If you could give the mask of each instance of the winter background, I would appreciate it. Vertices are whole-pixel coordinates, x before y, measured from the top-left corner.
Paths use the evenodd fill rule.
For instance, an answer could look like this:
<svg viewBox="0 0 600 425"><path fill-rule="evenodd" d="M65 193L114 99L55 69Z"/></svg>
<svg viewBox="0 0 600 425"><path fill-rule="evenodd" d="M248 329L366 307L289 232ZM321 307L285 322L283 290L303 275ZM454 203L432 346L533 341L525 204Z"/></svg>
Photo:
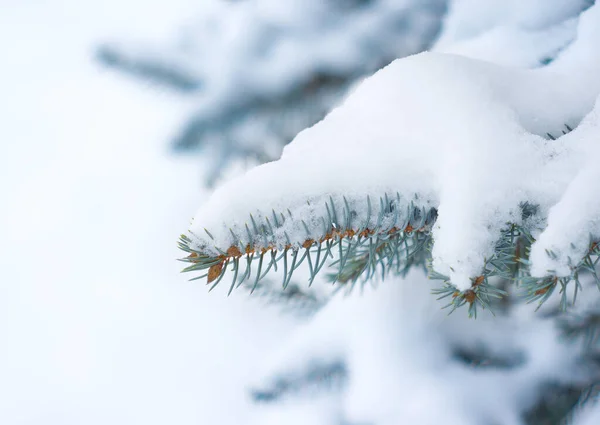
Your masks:
<svg viewBox="0 0 600 425"><path fill-rule="evenodd" d="M345 27L325 12L317 23L311 21L320 2L280 1L250 1L249 9L231 17L220 1L182 0L0 1L0 161L2 202L0 212L0 424L246 424L389 425L399 423L464 425L473 424L519 424L541 382L571 380L573 350L564 346L551 326L524 314L505 320L482 317L478 322L440 312L422 275L413 272L405 278L413 286L389 284L332 300L312 323L238 290L227 298L227 287L212 290L181 275L176 238L188 226L196 208L205 202L215 179L215 164L226 164L228 152L173 151L170 140L179 140L187 119L218 110L229 111L240 93L257 101L258 117L234 120L230 137L252 151L259 147L259 160L238 161L227 171L232 175L258 162L279 157L282 138L314 123L362 78L400 55L391 35L378 38L368 30L387 23L376 12ZM432 10L412 14L414 40L401 33L405 56L428 47L524 68L540 66L576 38L577 16L591 1L492 1L456 0L438 40L437 2L380 2L382 10L431 4ZM142 40L142 46L160 46L200 16L209 16L212 22L252 19L254 3L259 17L271 16L293 34L332 28L330 36L297 43L293 36L273 61L246 78L235 79L250 58L248 46L234 37L231 50L213 48L210 36L198 50L206 54L206 64L175 57L187 76L202 68L209 97L183 96L150 80L114 71L98 58L99 47L116 40ZM347 391L326 390L317 397L309 390L274 406L253 403L250 389L260 387L296 357L329 358L327 351L344 352L353 377ZM320 66L344 77L318 96L317 116L302 116L275 136L260 123L272 120L273 110L260 105L260 92L285 99L290 87ZM443 347L465 341L465 329L484 338L493 330L493 345L500 353L514 347L527 354L527 365L513 373L494 370L486 374L452 364ZM584 411L575 418L578 425L599 424L598 412ZM363 50L352 48L361 37L370 41ZM290 346L283 344L297 334Z"/></svg>
<svg viewBox="0 0 600 425"><path fill-rule="evenodd" d="M1 238L2 261L0 339L0 424L178 424L241 423L246 414L245 377L265 348L274 344L294 323L237 293L228 298L217 292L208 294L204 286L189 282L180 273L176 240L203 196L198 158L171 157L166 140L188 105L150 87L139 86L106 71L94 61L94 47L100 40L120 34L151 38L163 37L183 22L194 7L193 2L99 1L1 1L0 23L2 61L1 108L2 225Z"/></svg>

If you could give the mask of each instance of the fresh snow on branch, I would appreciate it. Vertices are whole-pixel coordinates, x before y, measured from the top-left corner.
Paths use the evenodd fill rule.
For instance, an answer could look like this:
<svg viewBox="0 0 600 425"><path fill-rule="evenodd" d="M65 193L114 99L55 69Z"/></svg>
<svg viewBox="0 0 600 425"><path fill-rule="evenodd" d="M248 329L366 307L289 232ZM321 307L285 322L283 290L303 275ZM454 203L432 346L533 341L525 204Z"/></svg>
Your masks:
<svg viewBox="0 0 600 425"><path fill-rule="evenodd" d="M398 196L399 201L439 212L434 229L433 264L435 270L450 277L451 282L460 290L468 289L494 251L495 243L507 223L522 223L521 205L528 203L538 206L539 220L544 221L549 208L559 202L581 167L589 160L588 147L596 143L597 129L591 114L580 127L581 120L591 112L600 88L600 57L592 54L599 39L600 8L594 7L581 19L580 38L563 55L574 58L585 49L591 54L570 63L559 58L556 65L534 70L511 68L450 54L424 53L396 61L363 82L342 105L313 127L300 133L285 150L280 160L258 167L220 187L196 214L191 230L192 245L207 252L225 252L232 246L261 245L245 231L252 213L259 218L284 215L271 240L265 240L263 246L301 245L306 240L325 236L322 220L330 198L339 205L346 203L355 223L369 223L368 196ZM585 247L578 242L578 262ZM546 272L534 266L535 272Z"/></svg>
<svg viewBox="0 0 600 425"><path fill-rule="evenodd" d="M501 64L535 68L549 62L575 38L578 14L590 4L588 0L556 0L544 4L537 0L508 1L490 0L483 2L468 0L288 0L284 3L272 0L249 0L230 2L223 0L206 0L175 38L153 43L118 41L104 43L98 48L97 57L104 64L179 92L193 99L195 108L175 138L174 147L183 150L203 148L203 153L213 158L206 167L206 178L210 182L239 166L239 159L263 162L279 158L282 149L298 132L322 119L356 82L395 59L430 48L435 51L456 53Z"/></svg>
<svg viewBox="0 0 600 425"><path fill-rule="evenodd" d="M191 271L208 267L208 281L218 283L232 259L236 276L241 273L239 263L260 257L259 268L245 268L256 280L283 262L284 285L289 256L307 258L312 276L319 270L337 240L340 251L331 258L340 264L351 261L352 247L363 243L369 259L397 243L389 256L407 254L407 267L383 283L373 274L359 290L336 292L320 311L266 362L250 386L250 397L260 405L254 424L299 423L392 425L402 423L463 425L489 423L520 425L560 418L575 410L597 379L593 368L598 342L588 345L597 313L598 293L586 291L599 281L589 252L600 253L594 242L600 238L600 206L596 188L600 125L600 5L577 17L585 2L557 2L543 14L516 13L511 19L489 14L503 24L483 23L481 29L460 24L463 35L448 30L461 2L456 1L446 22L446 32L432 50L398 60L366 79L327 118L300 133L284 150L281 159L256 168L218 188L197 213L182 246L190 253ZM408 259L422 234L431 252L432 275L446 275L453 286L444 293L455 307L461 295L470 303L485 279L483 270L501 254L508 258L509 274L492 276L499 287L524 271L545 284L531 288L533 299L550 300L539 313L513 300L528 285L506 286L506 298L492 304L498 318L484 311L475 323L455 314L448 318L430 292L433 284ZM575 291L585 291L585 299L556 320L558 309L566 306L566 279L582 271L590 272L576 279ZM352 289L344 277L340 267L336 288ZM519 240L505 249L516 228ZM592 412L580 418L594 424ZM532 9L540 10L540 2L528 2ZM482 3L464 1L475 10ZM508 2L515 10L526 3Z"/></svg>
<svg viewBox="0 0 600 425"><path fill-rule="evenodd" d="M591 244L600 239L600 194L597 187L600 177L600 102L593 111L580 126L579 131L583 154L586 158L565 190L560 200L551 208L548 218L548 226L533 245L530 257L533 275L542 276L550 273L560 276L569 276L575 267L588 251Z"/></svg>

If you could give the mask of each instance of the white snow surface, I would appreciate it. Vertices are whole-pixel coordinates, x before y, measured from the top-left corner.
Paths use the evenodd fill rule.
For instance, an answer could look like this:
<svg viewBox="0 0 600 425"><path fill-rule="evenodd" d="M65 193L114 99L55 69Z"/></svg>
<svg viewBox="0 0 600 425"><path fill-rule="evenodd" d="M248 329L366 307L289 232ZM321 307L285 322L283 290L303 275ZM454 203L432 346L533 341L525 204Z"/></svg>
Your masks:
<svg viewBox="0 0 600 425"><path fill-rule="evenodd" d="M364 81L342 105L313 127L302 132L286 147L280 160L253 169L219 188L196 214L191 230L198 246L210 250L212 244L225 251L234 242L230 229L242 238L249 213L266 215L291 209L295 218L283 225L276 237L275 243L283 245L287 236L298 244L308 237L299 222L304 219L313 233L320 230L319 216L325 216L324 204L330 196L338 200L345 195L357 210L357 222L367 218L365 197L399 193L403 199L438 208L439 216L433 234L435 242L433 250L434 268L445 275L460 289L467 289L493 251L494 243L507 222L520 222L519 204L526 201L540 206L542 214L559 201L585 161L598 133L591 117L572 132L554 141L545 138L547 133L561 135L566 125L575 128L592 109L600 90L600 55L595 54L600 37L600 6L587 10L581 20L577 39L555 66L531 70L502 66L453 54L424 53L397 60ZM214 235L214 241L205 236L204 227Z"/></svg>
<svg viewBox="0 0 600 425"><path fill-rule="evenodd" d="M598 163L600 156L600 101L594 110L578 128L579 138L582 143L582 150L585 160L580 166L576 174L565 190L560 200L551 208L548 218L548 225L533 246L530 256L532 263L532 274L539 276L543 276L550 272L560 276L569 276L572 270L586 253L592 242L600 240L600 198L597 194L596 184L600 179L600 170ZM554 255L547 255L548 250Z"/></svg>

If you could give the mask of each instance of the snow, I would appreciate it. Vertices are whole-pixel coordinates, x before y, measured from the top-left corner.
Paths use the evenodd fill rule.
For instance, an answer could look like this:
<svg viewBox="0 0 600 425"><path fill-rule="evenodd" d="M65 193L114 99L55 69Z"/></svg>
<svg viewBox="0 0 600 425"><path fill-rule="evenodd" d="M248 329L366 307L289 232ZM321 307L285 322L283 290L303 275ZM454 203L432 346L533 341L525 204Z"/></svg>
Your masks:
<svg viewBox="0 0 600 425"><path fill-rule="evenodd" d="M538 0L512 1L494 0L483 2L468 0L455 0L450 2L448 14L444 20L441 33L436 43L432 46L432 50L450 53L455 53L503 65L530 68L534 68L554 59L558 53L570 44L576 37L577 26L580 12L591 4L587 1L560 0L549 3Z"/></svg>
<svg viewBox="0 0 600 425"><path fill-rule="evenodd" d="M598 167L598 161L600 153L600 144L597 140L600 130L600 102L582 125L578 130L581 139L570 143L581 142L586 159L564 192L560 200L550 209L547 226L532 247L530 258L533 265L531 271L534 276L544 276L551 273L558 276L570 276L572 272L572 267L576 266L588 251L591 243L600 239L600 199L595 195L596 187L600 174Z"/></svg>
<svg viewBox="0 0 600 425"><path fill-rule="evenodd" d="M455 53L508 66L518 66L529 68L540 66L544 61L554 58L559 51L570 43L575 37L577 25L577 19L570 19L548 28L537 29L525 29L502 26L491 29L478 36L446 45L440 42L432 49L449 53Z"/></svg>
<svg viewBox="0 0 600 425"><path fill-rule="evenodd" d="M521 416L536 400L546 382L577 382L578 377L573 372L578 353L577 347L565 343L551 321L533 316L531 308L518 311L507 317L484 315L473 321L458 315L447 316L430 293L432 282L427 280L420 271L413 271L404 279L396 278L366 287L364 292L356 291L349 295L337 294L310 323L302 326L293 338L272 357L265 359L265 365L253 387L268 386L279 379L299 375L316 363L324 364L344 360L348 369L348 384L335 396L328 393L321 398L311 393L294 396L300 406L306 406L306 399L315 399L320 410L329 402L329 410L319 413L320 417L335 417L330 423L370 423L385 425L404 423L465 425L487 423L493 421L503 424L522 424ZM454 356L457 348L486 350L491 355L506 359L513 366L471 367ZM289 417L301 423L311 423L310 409L305 417L295 410ZM292 403L284 397L278 404L265 406L277 413Z"/></svg>
<svg viewBox="0 0 600 425"><path fill-rule="evenodd" d="M219 155L207 172L207 179L212 180L234 159L259 158L261 162L278 158L282 149L298 132L320 120L341 98L352 83L398 57L421 51L435 39L444 11L444 0L377 0L373 1L269 0L248 0L235 2L208 0L199 5L178 31L156 42L132 42L130 37L109 37L98 56L123 71L144 76L150 81L183 92L194 105L194 109L173 139L175 148L183 150L217 151Z"/></svg>
<svg viewBox="0 0 600 425"><path fill-rule="evenodd" d="M556 67L528 70L501 66L457 55L429 52L397 60L365 80L343 104L314 126L302 132L286 147L280 160L260 166L220 187L197 212L190 230L197 248L216 254L232 245L252 243L265 247L273 243L281 249L289 240L299 246L307 238L317 239L324 235L321 217L327 217L325 205L331 197L340 206L344 195L355 213L354 228L368 219L367 196L399 195L402 202L438 208L439 217L434 228L433 266L439 272L449 276L459 290L469 289L472 279L480 274L486 258L492 257L495 242L507 222L521 223L519 204L528 202L538 205L543 212L560 200L585 155L581 148L592 142L589 136L580 142L585 125L554 142L545 138L547 133L560 135L567 125L574 129L592 108L600 89L598 57L589 54L570 66L577 70L569 73L568 62L559 59ZM245 228L251 213L261 221L273 212L282 213L291 209L293 217L276 230L273 240L249 240ZM600 8L594 7L586 12L580 28L580 39L573 46L575 52L594 49ZM388 227L399 226L407 219L401 215ZM568 49L563 54L568 58L577 56ZM214 239L208 237L203 229L208 229Z"/></svg>
<svg viewBox="0 0 600 425"><path fill-rule="evenodd" d="M448 16L444 21L443 28L437 43L438 47L447 46L483 36L486 32L495 31L499 28L505 27L522 30L542 30L563 22L567 19L575 17L585 8L590 6L590 0L553 0L551 3L545 0L490 0L483 2L476 0L450 0ZM495 50L497 46L492 43L487 47Z"/></svg>

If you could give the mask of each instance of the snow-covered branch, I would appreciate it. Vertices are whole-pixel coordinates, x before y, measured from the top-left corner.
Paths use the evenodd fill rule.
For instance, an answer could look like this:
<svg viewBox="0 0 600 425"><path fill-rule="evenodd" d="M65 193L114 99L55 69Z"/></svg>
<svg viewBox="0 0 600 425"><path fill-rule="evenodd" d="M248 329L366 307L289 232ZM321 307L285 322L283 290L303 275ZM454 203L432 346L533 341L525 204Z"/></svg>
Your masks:
<svg viewBox="0 0 600 425"><path fill-rule="evenodd" d="M589 234L599 236L595 228L597 209L580 207L593 195L590 190L582 192L581 186L590 185L598 127L596 109L592 110L600 88L600 58L590 54L582 60L568 62L598 41L598 7L588 10L580 24L580 38L551 66L533 70L505 67L452 54L424 53L396 61L362 83L342 106L333 111L323 121L299 134L284 152L280 160L256 168L219 188L198 212L184 244L190 251L194 265L218 266L209 270L209 281L223 276L226 260L265 258L269 268L289 252L311 260L310 250L326 251L309 268L319 271L332 246L347 241L349 248L340 251L340 264L352 253L353 241L396 238L398 247L413 235L432 232L432 266L437 273L446 276L459 291L468 291L482 274L488 260L493 259L503 231L513 225L526 227L535 237L542 231L540 242L534 244L530 267L535 276L569 276L590 250ZM568 236L552 237L561 215L570 216ZM540 253L552 248L552 268ZM527 205L534 206L535 213L523 211Z"/></svg>

